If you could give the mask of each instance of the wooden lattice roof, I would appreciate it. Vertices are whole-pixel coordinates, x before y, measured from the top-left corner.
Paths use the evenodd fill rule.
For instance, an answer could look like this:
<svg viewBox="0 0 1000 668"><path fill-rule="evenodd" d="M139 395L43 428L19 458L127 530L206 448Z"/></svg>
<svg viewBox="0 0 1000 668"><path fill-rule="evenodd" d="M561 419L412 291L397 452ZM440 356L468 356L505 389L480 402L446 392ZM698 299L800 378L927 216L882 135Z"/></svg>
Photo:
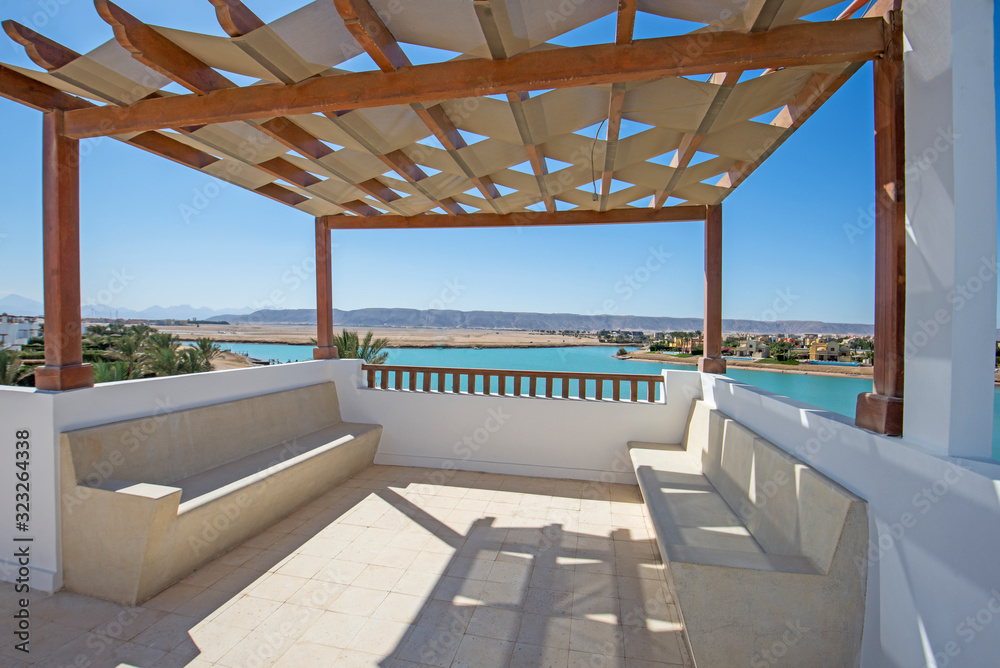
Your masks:
<svg viewBox="0 0 1000 668"><path fill-rule="evenodd" d="M318 0L266 25L241 0L211 0L227 38L149 25L109 1L96 0L97 10L113 30L113 39L82 55L10 20L3 27L42 70L0 65L0 94L46 111L63 109L65 134L72 137L107 135L318 216L383 216L384 221L435 213L427 221L468 213L504 215L541 211L609 212L609 218L670 216L660 207L701 207L720 203L862 65L883 51L889 35L881 18L850 18L861 3L853 2L840 21L812 22L807 17L838 2L828 0L380 0ZM604 46L560 47L551 41L617 11L616 38ZM633 41L633 26L653 15L689 22L690 33ZM401 43L427 47L454 54L440 63L412 66ZM382 72L348 73L337 66L366 51ZM240 87L226 73L258 80ZM191 91L183 95L164 89L174 82ZM365 227L366 221L341 219L345 226ZM594 142L601 121L608 133ZM867 15L886 11L880 2Z"/></svg>

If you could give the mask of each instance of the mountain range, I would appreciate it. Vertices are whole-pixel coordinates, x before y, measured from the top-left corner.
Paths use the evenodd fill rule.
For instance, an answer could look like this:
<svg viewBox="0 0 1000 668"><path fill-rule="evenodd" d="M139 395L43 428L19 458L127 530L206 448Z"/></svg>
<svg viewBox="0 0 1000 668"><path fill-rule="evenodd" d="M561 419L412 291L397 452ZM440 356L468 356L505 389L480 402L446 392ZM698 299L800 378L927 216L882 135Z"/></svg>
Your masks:
<svg viewBox="0 0 1000 668"><path fill-rule="evenodd" d="M704 323L700 317L657 317L618 315L545 314L524 312L433 310L421 310L401 308L367 308L345 311L334 309L334 325L340 327L365 327L372 328L391 327L512 330L629 330L650 332L659 331L693 331L702 329ZM868 324L786 320L770 321L723 319L723 329L727 332L743 332L757 334L794 334L869 335L873 333L873 325ZM209 318L210 321L226 321L232 323L309 325L317 323L315 309L285 309L281 310L262 310L247 314L225 314Z"/></svg>
<svg viewBox="0 0 1000 668"><path fill-rule="evenodd" d="M354 310L334 310L334 324L339 327L357 327L382 328L386 327L513 330L628 330L652 332L657 331L693 331L702 329L704 323L700 317L656 317L621 315L585 315L564 313L548 314L526 312L429 310L401 308L365 308ZM83 317L114 317L134 319L197 319L235 323L312 325L316 323L316 309L251 310L247 309L215 309L185 305L165 307L153 306L140 310L84 305ZM759 334L790 334L871 335L874 327L868 324L786 320L768 321L723 319L723 331ZM15 315L43 315L43 303L15 294L8 294L0 299L0 312Z"/></svg>

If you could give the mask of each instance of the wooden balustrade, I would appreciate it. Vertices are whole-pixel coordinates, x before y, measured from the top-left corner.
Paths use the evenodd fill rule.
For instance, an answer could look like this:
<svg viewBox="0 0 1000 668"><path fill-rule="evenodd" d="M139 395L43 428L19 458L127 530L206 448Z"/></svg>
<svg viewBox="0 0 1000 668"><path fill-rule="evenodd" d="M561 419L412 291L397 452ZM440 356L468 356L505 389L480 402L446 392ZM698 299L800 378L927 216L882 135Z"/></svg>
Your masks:
<svg viewBox="0 0 1000 668"><path fill-rule="evenodd" d="M663 391L663 377L659 375L506 370L362 364L362 369L365 373L368 387L375 389L389 389L428 392L498 394L502 396L556 397L592 400L606 400L605 383L611 383L611 401L652 402L657 401L657 385ZM588 394L588 381L593 381L593 392ZM640 397L640 389L644 389L645 397ZM527 392L523 392L526 378ZM623 384L627 389L622 392Z"/></svg>

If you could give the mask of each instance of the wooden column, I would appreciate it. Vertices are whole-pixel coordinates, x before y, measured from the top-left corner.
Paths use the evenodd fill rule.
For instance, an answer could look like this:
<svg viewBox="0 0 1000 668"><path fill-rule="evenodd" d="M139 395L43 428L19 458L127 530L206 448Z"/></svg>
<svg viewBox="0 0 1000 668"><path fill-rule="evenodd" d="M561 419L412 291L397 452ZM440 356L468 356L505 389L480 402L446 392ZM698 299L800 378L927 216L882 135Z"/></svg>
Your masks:
<svg viewBox="0 0 1000 668"><path fill-rule="evenodd" d="M332 288L332 259L331 232L326 226L325 221L320 217L316 217L315 229L316 267L317 291L317 341L318 345L314 350L314 359L338 359L338 350L333 344L333 311Z"/></svg>
<svg viewBox="0 0 1000 668"><path fill-rule="evenodd" d="M57 391L94 386L93 366L83 364L81 333L81 304L79 238L79 141L63 136L63 111L45 113L43 125L43 239L45 340L45 365L35 371L36 388Z"/></svg>
<svg viewBox="0 0 1000 668"><path fill-rule="evenodd" d="M859 394L855 421L858 426L883 434L898 436L902 434L904 373L906 272L905 267L906 234L905 223L904 87L902 50L902 25L900 11L894 10L887 15L893 37L885 56L873 62L874 89L876 204L875 228L876 234L876 275L874 377L874 392Z"/></svg>
<svg viewBox="0 0 1000 668"><path fill-rule="evenodd" d="M705 292L703 338L704 342L704 353L698 364L699 371L706 373L717 373L721 374L726 372L726 360L721 356L722 332L721 301L722 297L722 205L708 206L705 224L705 279L704 288Z"/></svg>

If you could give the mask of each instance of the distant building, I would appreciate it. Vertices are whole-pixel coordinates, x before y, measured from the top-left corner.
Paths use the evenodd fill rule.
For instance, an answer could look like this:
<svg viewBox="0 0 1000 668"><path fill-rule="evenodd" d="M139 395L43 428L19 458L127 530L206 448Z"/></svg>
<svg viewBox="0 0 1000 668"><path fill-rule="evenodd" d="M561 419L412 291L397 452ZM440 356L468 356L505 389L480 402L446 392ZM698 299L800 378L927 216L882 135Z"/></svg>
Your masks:
<svg viewBox="0 0 1000 668"><path fill-rule="evenodd" d="M685 353L691 354L695 352L704 350L704 338L700 336L693 338L684 340L680 347L682 352Z"/></svg>
<svg viewBox="0 0 1000 668"><path fill-rule="evenodd" d="M735 351L736 357L744 357L758 359L766 358L770 356L770 346L766 343L756 340L748 340L741 343Z"/></svg>
<svg viewBox="0 0 1000 668"><path fill-rule="evenodd" d="M40 336L41 330L39 318L29 317L12 316L5 314L0 314L0 349L20 349L30 338Z"/></svg>
<svg viewBox="0 0 1000 668"><path fill-rule="evenodd" d="M809 346L809 359L815 361L840 362L851 362L851 351L849 347L838 342L832 341L813 343Z"/></svg>

